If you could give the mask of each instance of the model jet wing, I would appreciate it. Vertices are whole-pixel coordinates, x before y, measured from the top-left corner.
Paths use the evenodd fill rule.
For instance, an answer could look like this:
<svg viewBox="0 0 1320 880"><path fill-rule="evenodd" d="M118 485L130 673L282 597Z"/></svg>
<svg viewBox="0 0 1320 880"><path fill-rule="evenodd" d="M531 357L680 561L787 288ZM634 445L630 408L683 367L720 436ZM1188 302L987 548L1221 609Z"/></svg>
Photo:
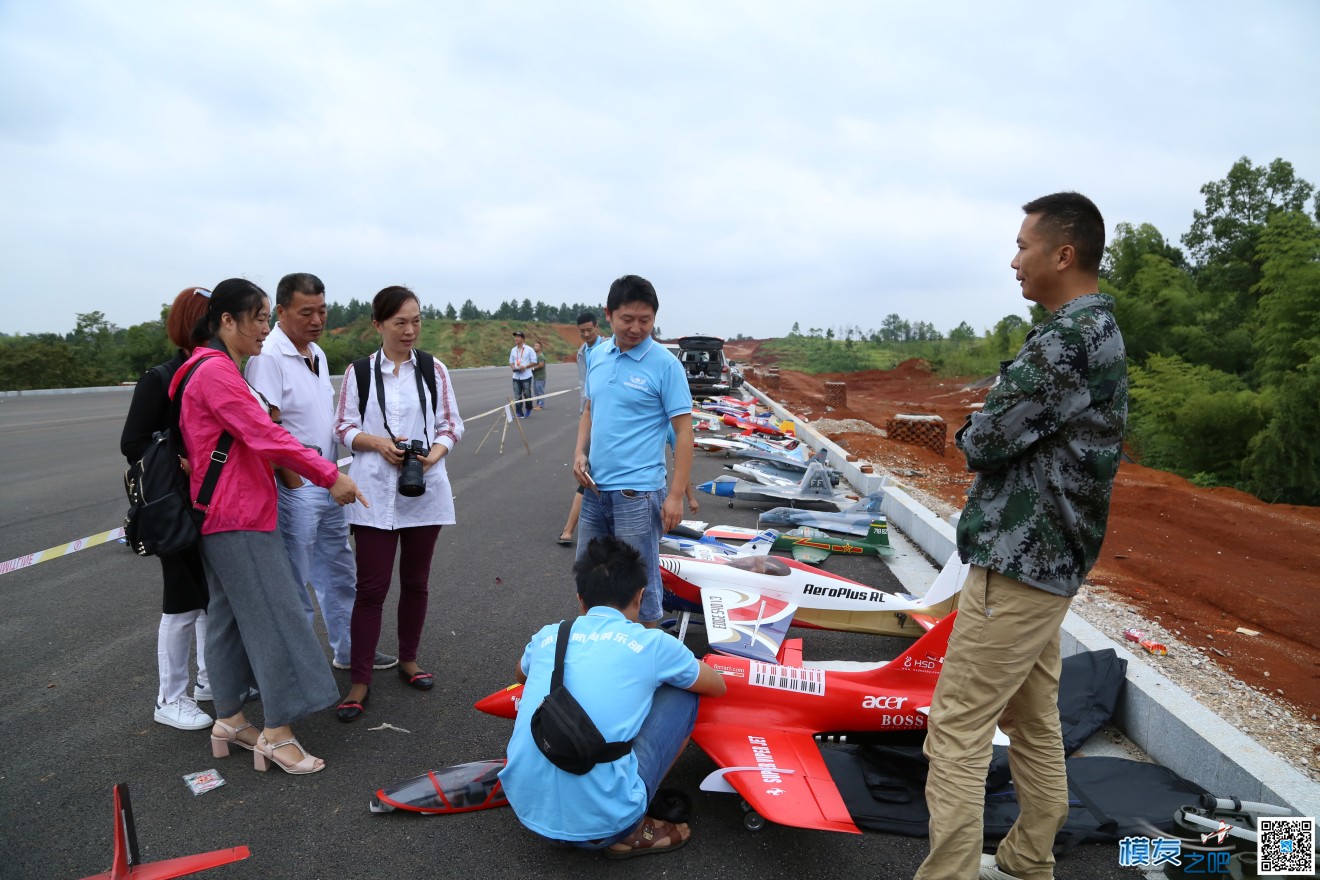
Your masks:
<svg viewBox="0 0 1320 880"><path fill-rule="evenodd" d="M793 558L799 561L814 565L825 561L831 554L830 550L818 547L806 546L795 544L790 551Z"/></svg>
<svg viewBox="0 0 1320 880"><path fill-rule="evenodd" d="M708 791L736 791L752 809L773 823L802 828L859 833L830 775L811 732L800 730L779 730L719 723L697 723L691 737L720 768L702 781L701 788Z"/></svg>
<svg viewBox="0 0 1320 880"><path fill-rule="evenodd" d="M787 633L797 606L784 600L760 595L752 591L721 587L701 589L702 608L708 642L712 650L767 663L776 663L779 650Z"/></svg>

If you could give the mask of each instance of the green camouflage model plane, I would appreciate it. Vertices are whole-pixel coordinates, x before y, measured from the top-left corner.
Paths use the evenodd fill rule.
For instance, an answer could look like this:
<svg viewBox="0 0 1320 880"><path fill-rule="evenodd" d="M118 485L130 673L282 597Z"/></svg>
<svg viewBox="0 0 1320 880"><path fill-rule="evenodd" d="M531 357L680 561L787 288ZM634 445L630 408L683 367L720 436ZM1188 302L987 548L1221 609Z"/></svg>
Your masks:
<svg viewBox="0 0 1320 880"><path fill-rule="evenodd" d="M815 528L803 526L782 533L774 540L771 550L789 550L794 559L810 564L818 564L832 554L891 556L895 552L889 543L887 533L887 520L883 517L876 517L871 520L866 538L855 539L836 536Z"/></svg>

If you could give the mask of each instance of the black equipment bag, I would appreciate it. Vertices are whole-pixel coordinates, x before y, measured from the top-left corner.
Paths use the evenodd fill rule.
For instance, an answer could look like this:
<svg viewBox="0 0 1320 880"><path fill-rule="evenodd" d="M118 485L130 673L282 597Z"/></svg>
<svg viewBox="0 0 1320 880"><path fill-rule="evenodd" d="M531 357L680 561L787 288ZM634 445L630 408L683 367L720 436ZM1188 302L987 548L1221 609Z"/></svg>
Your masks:
<svg viewBox="0 0 1320 880"><path fill-rule="evenodd" d="M212 455L196 504L192 502L188 477L179 461L186 453L179 428L179 416L184 387L202 362L198 360L184 377L170 405L168 427L155 433L142 458L127 468L124 479L129 506L124 522L125 536L130 547L140 556L168 556L182 551L198 542L202 522L233 440L229 432L223 432Z"/></svg>
<svg viewBox="0 0 1320 880"><path fill-rule="evenodd" d="M540 751L558 768L574 775L585 775L597 764L612 762L628 754L632 748L632 741L607 743L591 718L563 684L564 662L568 642L571 637L571 621L565 620L560 625L550 691L531 718L531 733Z"/></svg>

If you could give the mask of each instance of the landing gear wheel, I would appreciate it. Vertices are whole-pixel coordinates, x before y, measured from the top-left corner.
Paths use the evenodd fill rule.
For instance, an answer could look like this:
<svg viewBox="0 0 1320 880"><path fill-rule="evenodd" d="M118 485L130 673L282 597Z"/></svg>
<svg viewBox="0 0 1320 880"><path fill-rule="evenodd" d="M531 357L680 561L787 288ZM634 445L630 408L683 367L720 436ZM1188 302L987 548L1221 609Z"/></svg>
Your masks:
<svg viewBox="0 0 1320 880"><path fill-rule="evenodd" d="M767 823L764 817L754 811L749 810L744 816L743 821L745 829L751 832L759 832L763 830Z"/></svg>

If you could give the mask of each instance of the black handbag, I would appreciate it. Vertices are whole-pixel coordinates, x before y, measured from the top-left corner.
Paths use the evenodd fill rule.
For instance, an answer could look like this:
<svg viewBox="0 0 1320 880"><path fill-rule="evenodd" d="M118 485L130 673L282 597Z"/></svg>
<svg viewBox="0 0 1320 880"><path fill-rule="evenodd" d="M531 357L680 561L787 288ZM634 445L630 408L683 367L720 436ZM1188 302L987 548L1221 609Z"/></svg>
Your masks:
<svg viewBox="0 0 1320 880"><path fill-rule="evenodd" d="M632 751L632 741L607 742L588 714L563 684L564 662L568 642L571 637L571 621L565 620L560 624L550 691L532 716L530 726L535 743L548 760L560 769L575 775L585 775L597 764L615 761Z"/></svg>

